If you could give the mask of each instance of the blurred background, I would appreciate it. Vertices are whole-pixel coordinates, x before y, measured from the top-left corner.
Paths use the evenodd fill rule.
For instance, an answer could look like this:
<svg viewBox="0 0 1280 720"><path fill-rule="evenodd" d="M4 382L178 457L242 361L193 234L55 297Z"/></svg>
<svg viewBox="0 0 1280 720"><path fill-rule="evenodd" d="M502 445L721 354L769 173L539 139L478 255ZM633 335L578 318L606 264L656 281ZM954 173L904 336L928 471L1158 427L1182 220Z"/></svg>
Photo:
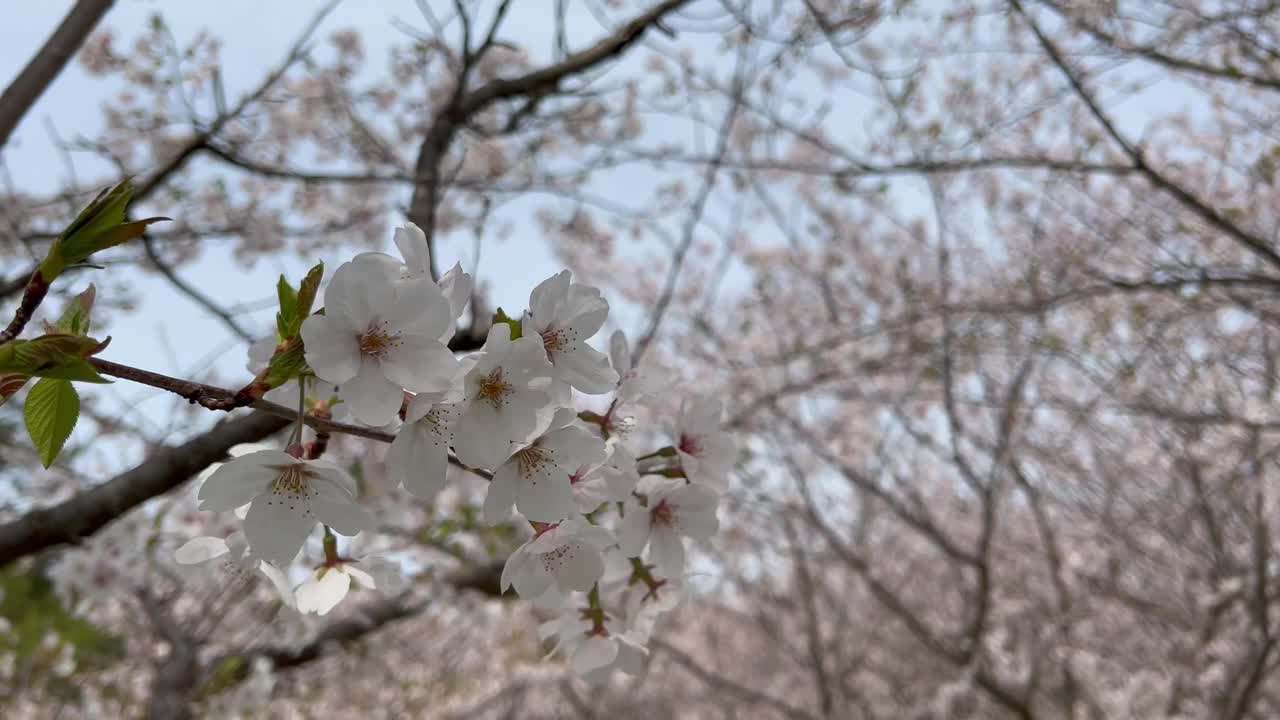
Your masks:
<svg viewBox="0 0 1280 720"><path fill-rule="evenodd" d="M498 306L517 314L534 285L563 267L603 290L612 307L607 333L619 328L671 393L637 420L637 444L662 443L680 396L696 389L721 397L741 449L715 540L695 548L687 600L659 629L642 676L587 685L537 640L538 611L496 588L496 571L521 537L477 522L481 482L462 473L435 502L416 501L386 482L381 443L335 436L330 453L355 473L380 526L343 545L344 553L388 552L413 582L403 596L358 593L325 618L285 612L268 583L230 587L171 559L188 538L232 530L235 518L196 512L192 442L220 458L234 445L268 439L272 429L198 410L162 391L124 382L86 388L82 416L59 462L44 471L22 428L22 394L0 407L0 716L19 718L996 718L1280 718L1277 347L1280 342L1280 5L1262 0L513 0L163 3L155 0L48 1L4 7L0 38L0 296L6 318L50 241L99 190L130 175L138 189L133 214L174 218L57 282L46 310L96 284L95 335L113 337L105 359L236 389L249 382L248 346L274 332L275 281L368 250L392 251L392 228L411 218L428 232L438 273L458 263L478 281L456 348L474 349Z"/></svg>

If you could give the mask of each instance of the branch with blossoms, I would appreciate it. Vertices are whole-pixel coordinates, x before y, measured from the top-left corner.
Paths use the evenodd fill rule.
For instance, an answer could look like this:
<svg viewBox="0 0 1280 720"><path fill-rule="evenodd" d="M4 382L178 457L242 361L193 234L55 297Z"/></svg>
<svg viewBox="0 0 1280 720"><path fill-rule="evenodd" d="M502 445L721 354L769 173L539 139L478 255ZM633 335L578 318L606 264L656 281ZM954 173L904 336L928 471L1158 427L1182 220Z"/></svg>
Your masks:
<svg viewBox="0 0 1280 720"><path fill-rule="evenodd" d="M607 321L609 306L597 288L574 282L567 269L542 282L530 294L528 309L514 318L499 309L480 351L459 359L448 347L472 293L473 279L457 266L435 281L427 236L412 222L395 231L401 259L381 253L360 253L333 272L316 310L325 268L317 264L296 287L280 278L275 335L249 349L256 375L237 391L173 377L95 357L108 343L88 338L93 292L77 298L43 336L0 343L0 372L16 377L10 395L37 376L24 408L28 431L47 466L53 462L75 422L79 401L72 382L102 382L109 376L163 389L209 411L227 412L250 407L294 425L282 447L241 454L218 467L197 489L200 510L237 513L243 528L227 537L195 537L176 551L179 564L203 564L269 579L287 606L303 613L327 614L347 595L352 583L395 596L403 587L398 560L385 556L348 557L339 551L338 536L352 537L375 528L372 512L359 502L356 483L345 470L323 458L330 433L341 433L390 443L385 461L391 481L426 501L444 488L451 463L489 480L481 517L491 525L508 524L514 515L533 535L507 558L499 585L544 608L558 609L557 618L541 628L583 676L602 677L614 669L638 673L655 620L678 603L686 564L685 538L708 541L718 529L716 509L736 453L716 398L687 397L673 428L673 443L640 457L629 447L640 428L631 410L652 403L660 391L642 369L633 367L625 336L615 332L607 355L588 344ZM150 221L123 222L131 188L124 183L91 207L52 245L45 289L68 259L80 263L94 251L138 236ZM325 558L299 586L291 584L288 572L306 541L320 530ZM574 407L579 396L613 395L604 414ZM44 297L22 304L11 327L19 334ZM314 441L303 443L307 425L316 432Z"/></svg>

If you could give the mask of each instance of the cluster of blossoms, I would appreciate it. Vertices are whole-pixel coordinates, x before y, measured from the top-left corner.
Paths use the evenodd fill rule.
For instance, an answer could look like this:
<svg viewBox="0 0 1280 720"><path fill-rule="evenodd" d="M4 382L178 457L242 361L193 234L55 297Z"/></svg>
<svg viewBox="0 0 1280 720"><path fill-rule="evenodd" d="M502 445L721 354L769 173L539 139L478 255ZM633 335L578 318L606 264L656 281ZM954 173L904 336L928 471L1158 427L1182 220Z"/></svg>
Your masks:
<svg viewBox="0 0 1280 720"><path fill-rule="evenodd" d="M300 333L309 374L274 391L282 402L302 396L331 416L395 432L385 460L390 479L418 498L431 498L444 487L450 463L490 479L481 515L490 524L513 522L532 534L505 563L500 584L556 616L541 628L581 675L601 678L615 668L634 673L641 664L655 619L678 603L686 570L685 538L707 541L718 529L716 512L736 451L721 427L721 403L704 395L686 398L671 429L672 444L642 456L627 446L637 435L631 407L654 404L658 389L652 378L632 366L626 338L615 332L607 355L587 343L604 326L610 308L598 289L574 282L566 270L537 285L520 320L495 320L481 351L459 359L446 346L471 295L472 279L457 266L436 283L430 276L426 237L412 224L395 232L403 262L383 253L363 253L338 268L325 289L325 309L306 318ZM335 534L352 536L375 527L350 475L294 442L285 451L262 448L241 455L215 469L198 489L201 510L236 511L244 530L227 538L195 538L178 550L178 561L189 564L215 560L238 577L263 573L297 611L324 614L341 602L353 583L393 594L403 588L396 561L383 557L344 558L338 554ZM290 587L287 571L316 527L323 527L325 559L300 586ZM574 410L575 394L612 397L605 413ZM258 347L250 361L262 366L271 348Z"/></svg>

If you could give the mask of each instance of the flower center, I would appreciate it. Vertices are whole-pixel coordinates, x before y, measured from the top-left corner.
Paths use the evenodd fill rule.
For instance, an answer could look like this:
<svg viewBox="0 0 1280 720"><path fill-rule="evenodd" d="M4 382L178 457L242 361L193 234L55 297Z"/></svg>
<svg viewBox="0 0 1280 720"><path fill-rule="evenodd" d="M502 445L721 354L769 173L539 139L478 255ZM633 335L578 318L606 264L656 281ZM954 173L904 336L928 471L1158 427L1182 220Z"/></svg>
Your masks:
<svg viewBox="0 0 1280 720"><path fill-rule="evenodd" d="M652 522L657 525L667 526L671 526L675 524L675 519L674 508L664 499L657 504L651 511Z"/></svg>
<svg viewBox="0 0 1280 720"><path fill-rule="evenodd" d="M550 461L550 453L537 445L533 445L516 452L516 459L519 472L522 477L531 477L543 469Z"/></svg>
<svg viewBox="0 0 1280 720"><path fill-rule="evenodd" d="M545 350L549 357L553 357L568 347L571 343L571 339L567 330L548 329L541 334Z"/></svg>
<svg viewBox="0 0 1280 720"><path fill-rule="evenodd" d="M398 336L391 333L384 322L374 321L363 334L359 335L357 340L361 354L379 358L383 357L391 349L399 344Z"/></svg>
<svg viewBox="0 0 1280 720"><path fill-rule="evenodd" d="M500 410L507 402L508 396L512 394L514 389L511 383L507 382L504 377L503 369L499 367L494 369L487 375L480 378L476 396L478 400L489 403L495 410Z"/></svg>
<svg viewBox="0 0 1280 720"><path fill-rule="evenodd" d="M701 454L703 449L700 437L695 435L681 434L678 444L678 449L687 454L696 456Z"/></svg>
<svg viewBox="0 0 1280 720"><path fill-rule="evenodd" d="M271 466L278 474L272 485L271 493L277 497L282 496L291 500L301 499L307 495L310 473L304 463L296 463L295 464Z"/></svg>

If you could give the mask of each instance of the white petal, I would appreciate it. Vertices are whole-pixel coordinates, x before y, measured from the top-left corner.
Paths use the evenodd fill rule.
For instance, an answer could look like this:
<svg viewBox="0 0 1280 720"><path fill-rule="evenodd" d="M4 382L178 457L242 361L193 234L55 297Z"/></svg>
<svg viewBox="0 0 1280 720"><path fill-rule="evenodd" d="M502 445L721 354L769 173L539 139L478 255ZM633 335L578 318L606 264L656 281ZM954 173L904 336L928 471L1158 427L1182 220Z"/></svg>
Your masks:
<svg viewBox="0 0 1280 720"><path fill-rule="evenodd" d="M502 416L485 403L473 403L464 412L460 418L454 434L454 449L459 459L468 466L479 468L494 468L510 455L511 443L504 424L500 422Z"/></svg>
<svg viewBox="0 0 1280 720"><path fill-rule="evenodd" d="M255 556L286 567L292 562L316 524L316 518L310 514L306 503L293 502L280 496L262 495L254 501L244 521L244 532L250 548Z"/></svg>
<svg viewBox="0 0 1280 720"><path fill-rule="evenodd" d="M562 316L568 320L564 327L571 328L580 339L585 341L595 335L601 328L608 316L609 307L597 288L583 284L575 283L570 286L565 304L561 310Z"/></svg>
<svg viewBox="0 0 1280 720"><path fill-rule="evenodd" d="M332 317L341 316L351 328L361 333L385 310L391 306L394 300L394 284L395 276L391 273L389 265L378 258L359 255L336 270L324 296L326 315Z"/></svg>
<svg viewBox="0 0 1280 720"><path fill-rule="evenodd" d="M580 675L584 675L598 668L606 667L613 663L617 656L618 650L617 643L613 639L593 635L580 644L574 652L572 658L572 664L574 672Z"/></svg>
<svg viewBox="0 0 1280 720"><path fill-rule="evenodd" d="M685 556L685 550L680 535L669 528L661 527L654 527L651 537L651 557L661 574L666 577L678 578L683 575Z"/></svg>
<svg viewBox="0 0 1280 720"><path fill-rule="evenodd" d="M381 359L381 371L388 379L413 392L444 392L450 389L458 375L459 367L456 358L446 347L432 336L406 335Z"/></svg>
<svg viewBox="0 0 1280 720"><path fill-rule="evenodd" d="M373 524L372 517L366 509L358 504L354 498L343 489L330 484L312 479L310 483L310 489L317 493L309 497L306 501L314 518L328 525L336 532L345 536L353 536L364 530L371 528Z"/></svg>
<svg viewBox="0 0 1280 720"><path fill-rule="evenodd" d="M574 470L583 465L596 465L605 459L607 452L605 442L584 428L576 425L571 425L550 431L536 442L539 447L550 453L555 463L562 467Z"/></svg>
<svg viewBox="0 0 1280 720"><path fill-rule="evenodd" d="M319 377L336 384L343 384L358 372L360 365L360 353L356 331L346 325L345 321L325 315L310 315L304 322L301 328L305 358L308 364Z"/></svg>
<svg viewBox="0 0 1280 720"><path fill-rule="evenodd" d="M419 335L438 342L439 336L452 325L451 308L441 289L427 276L420 279L405 281L396 284L393 304L383 309L382 318L394 329L408 334Z"/></svg>
<svg viewBox="0 0 1280 720"><path fill-rule="evenodd" d="M259 561L258 568L269 580L286 606L296 608L296 598L286 575L275 565L266 561Z"/></svg>
<svg viewBox="0 0 1280 720"><path fill-rule="evenodd" d="M279 451L262 451L234 459L219 466L200 487L197 496L202 510L213 511L230 510L249 502L255 497L267 490L278 476L278 472L265 465L263 459L282 464L296 462L293 458Z"/></svg>
<svg viewBox="0 0 1280 720"><path fill-rule="evenodd" d="M617 372L610 366L608 357L583 342L572 344L568 350L557 354L554 363L559 378L581 392L588 394L602 394L614 389L619 379Z"/></svg>
<svg viewBox="0 0 1280 720"><path fill-rule="evenodd" d="M204 536L191 539L175 551L174 558L176 562L186 565L202 563L228 553L229 548L226 541L221 538Z"/></svg>
<svg viewBox="0 0 1280 720"><path fill-rule="evenodd" d="M415 223L409 222L402 227L396 228L394 232L394 242L403 257L405 266L411 275L431 276L431 257L429 245L424 232Z"/></svg>
<svg viewBox="0 0 1280 720"><path fill-rule="evenodd" d="M396 418L403 401L402 388L385 377L377 361L367 358L362 363L359 373L343 384L343 397L355 418L368 425L379 427L387 424Z"/></svg>
<svg viewBox="0 0 1280 720"><path fill-rule="evenodd" d="M348 593L351 580L349 575L338 568L328 568L323 570L323 574L304 583L295 591L298 611L306 613L326 614L336 606Z"/></svg>
<svg viewBox="0 0 1280 720"><path fill-rule="evenodd" d="M605 572L603 558L598 549L576 541L563 546L547 555L551 558L552 573L555 575L558 586L563 590L573 590L587 593Z"/></svg>
<svg viewBox="0 0 1280 720"><path fill-rule="evenodd" d="M440 337L442 342L446 342L453 335L456 322L463 312L472 295L473 289L473 283L471 275L463 272L460 264L455 264L440 280L438 284L450 307L451 321L448 328Z"/></svg>
<svg viewBox="0 0 1280 720"><path fill-rule="evenodd" d="M419 423L406 423L400 429L387 452L385 462L391 481L404 486L412 495L429 500L445 486L448 462L448 449L442 437Z"/></svg>
<svg viewBox="0 0 1280 720"><path fill-rule="evenodd" d="M515 502L518 482L518 474L514 463L504 463L498 469L489 485L482 509L482 515L485 522L491 525L495 525L504 522L510 517L512 507Z"/></svg>
<svg viewBox="0 0 1280 720"><path fill-rule="evenodd" d="M559 316L561 309L567 301L571 279L571 271L565 270L539 283L531 292L529 305L535 331L540 332Z"/></svg>
<svg viewBox="0 0 1280 720"><path fill-rule="evenodd" d="M543 522L555 522L570 516L577 512L569 475L558 466L552 463L543 463L520 478L517 484L515 503L519 511L532 521ZM503 467L515 464L514 460Z"/></svg>
<svg viewBox="0 0 1280 720"><path fill-rule="evenodd" d="M651 527L651 516L649 510L630 500L625 506L625 514L619 526L617 536L619 545L623 553L630 557L639 557L649 539Z"/></svg>

